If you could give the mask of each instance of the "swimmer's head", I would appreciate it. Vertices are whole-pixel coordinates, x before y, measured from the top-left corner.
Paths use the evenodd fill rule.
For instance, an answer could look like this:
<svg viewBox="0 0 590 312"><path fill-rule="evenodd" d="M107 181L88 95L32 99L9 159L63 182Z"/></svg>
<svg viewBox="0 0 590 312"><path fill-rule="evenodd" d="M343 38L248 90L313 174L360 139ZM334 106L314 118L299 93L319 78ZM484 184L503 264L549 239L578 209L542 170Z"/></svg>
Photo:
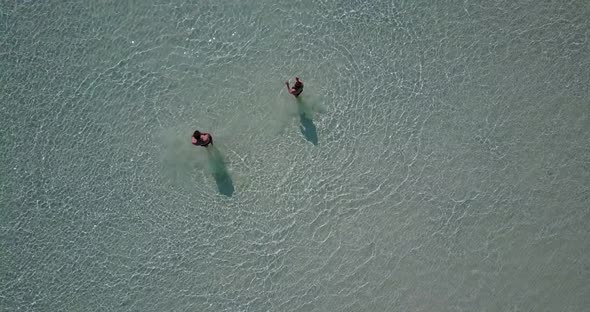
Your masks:
<svg viewBox="0 0 590 312"><path fill-rule="evenodd" d="M200 131L196 130L195 132L194 130L193 137L198 138L199 138L202 133Z"/></svg>

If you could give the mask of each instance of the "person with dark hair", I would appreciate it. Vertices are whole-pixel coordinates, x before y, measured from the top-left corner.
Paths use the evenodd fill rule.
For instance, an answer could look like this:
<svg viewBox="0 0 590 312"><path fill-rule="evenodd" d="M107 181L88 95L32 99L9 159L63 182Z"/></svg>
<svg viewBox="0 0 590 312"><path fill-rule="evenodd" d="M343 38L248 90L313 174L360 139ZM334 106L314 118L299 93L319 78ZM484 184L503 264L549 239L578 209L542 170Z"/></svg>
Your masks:
<svg viewBox="0 0 590 312"><path fill-rule="evenodd" d="M210 144L213 144L213 140L211 134L207 133L203 133L197 130L193 133L193 134L191 138L191 142L193 145L206 147Z"/></svg>
<svg viewBox="0 0 590 312"><path fill-rule="evenodd" d="M296 81L292 87L290 87L288 79L285 83L288 89L288 92L296 97L297 97L302 93L304 85L302 80L297 76L295 78Z"/></svg>

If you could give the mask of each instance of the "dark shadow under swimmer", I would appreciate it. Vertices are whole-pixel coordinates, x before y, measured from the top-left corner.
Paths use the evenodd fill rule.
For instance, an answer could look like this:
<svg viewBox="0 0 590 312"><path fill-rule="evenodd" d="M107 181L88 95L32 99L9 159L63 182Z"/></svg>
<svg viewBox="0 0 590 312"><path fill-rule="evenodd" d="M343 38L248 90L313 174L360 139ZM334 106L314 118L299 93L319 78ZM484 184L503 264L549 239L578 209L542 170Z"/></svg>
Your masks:
<svg viewBox="0 0 590 312"><path fill-rule="evenodd" d="M224 156L214 145L207 149L209 157L209 161L210 169L216 182L217 186L219 192L224 195L230 197L232 196L235 190L232 179L228 170L226 166Z"/></svg>
<svg viewBox="0 0 590 312"><path fill-rule="evenodd" d="M207 133L203 133L197 130L195 130L191 138L191 143L196 146L202 146L207 148L210 169L216 182L219 192L224 195L230 197L232 196L235 190L232 179L225 164L225 160L222 154L213 144L213 139L211 134Z"/></svg>
<svg viewBox="0 0 590 312"><path fill-rule="evenodd" d="M307 113L305 108L305 104L301 98L296 99L297 102L300 120L300 129L305 138L314 145L318 145L318 138L317 129L311 117Z"/></svg>

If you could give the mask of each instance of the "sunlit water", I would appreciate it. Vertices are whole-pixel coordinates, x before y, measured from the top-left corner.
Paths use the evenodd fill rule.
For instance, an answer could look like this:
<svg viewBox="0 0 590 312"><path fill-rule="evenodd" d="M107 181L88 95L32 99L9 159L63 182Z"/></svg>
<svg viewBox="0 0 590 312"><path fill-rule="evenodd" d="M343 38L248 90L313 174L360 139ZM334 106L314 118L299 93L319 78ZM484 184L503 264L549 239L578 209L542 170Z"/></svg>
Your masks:
<svg viewBox="0 0 590 312"><path fill-rule="evenodd" d="M431 1L198 1L46 1L0 0L0 311L590 311L590 36L590 7L587 1L489 1L437 4ZM214 149L196 148L189 143L195 128L214 134ZM287 93L284 81L297 75L306 83L303 95L297 99Z"/></svg>

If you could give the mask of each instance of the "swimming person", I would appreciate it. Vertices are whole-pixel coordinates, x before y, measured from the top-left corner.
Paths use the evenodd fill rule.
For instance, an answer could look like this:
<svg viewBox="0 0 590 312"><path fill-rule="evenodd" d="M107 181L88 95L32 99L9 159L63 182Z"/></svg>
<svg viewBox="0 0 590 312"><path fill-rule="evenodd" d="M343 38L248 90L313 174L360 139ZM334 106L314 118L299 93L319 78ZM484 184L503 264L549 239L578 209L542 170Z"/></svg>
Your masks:
<svg viewBox="0 0 590 312"><path fill-rule="evenodd" d="M193 145L206 147L210 144L213 144L213 140L211 134L207 133L201 133L200 131L196 130L193 134L191 138L191 141Z"/></svg>
<svg viewBox="0 0 590 312"><path fill-rule="evenodd" d="M295 78L296 81L292 88L290 87L288 79L285 83L288 89L288 92L296 97L297 97L302 93L304 85L302 80L297 76Z"/></svg>

